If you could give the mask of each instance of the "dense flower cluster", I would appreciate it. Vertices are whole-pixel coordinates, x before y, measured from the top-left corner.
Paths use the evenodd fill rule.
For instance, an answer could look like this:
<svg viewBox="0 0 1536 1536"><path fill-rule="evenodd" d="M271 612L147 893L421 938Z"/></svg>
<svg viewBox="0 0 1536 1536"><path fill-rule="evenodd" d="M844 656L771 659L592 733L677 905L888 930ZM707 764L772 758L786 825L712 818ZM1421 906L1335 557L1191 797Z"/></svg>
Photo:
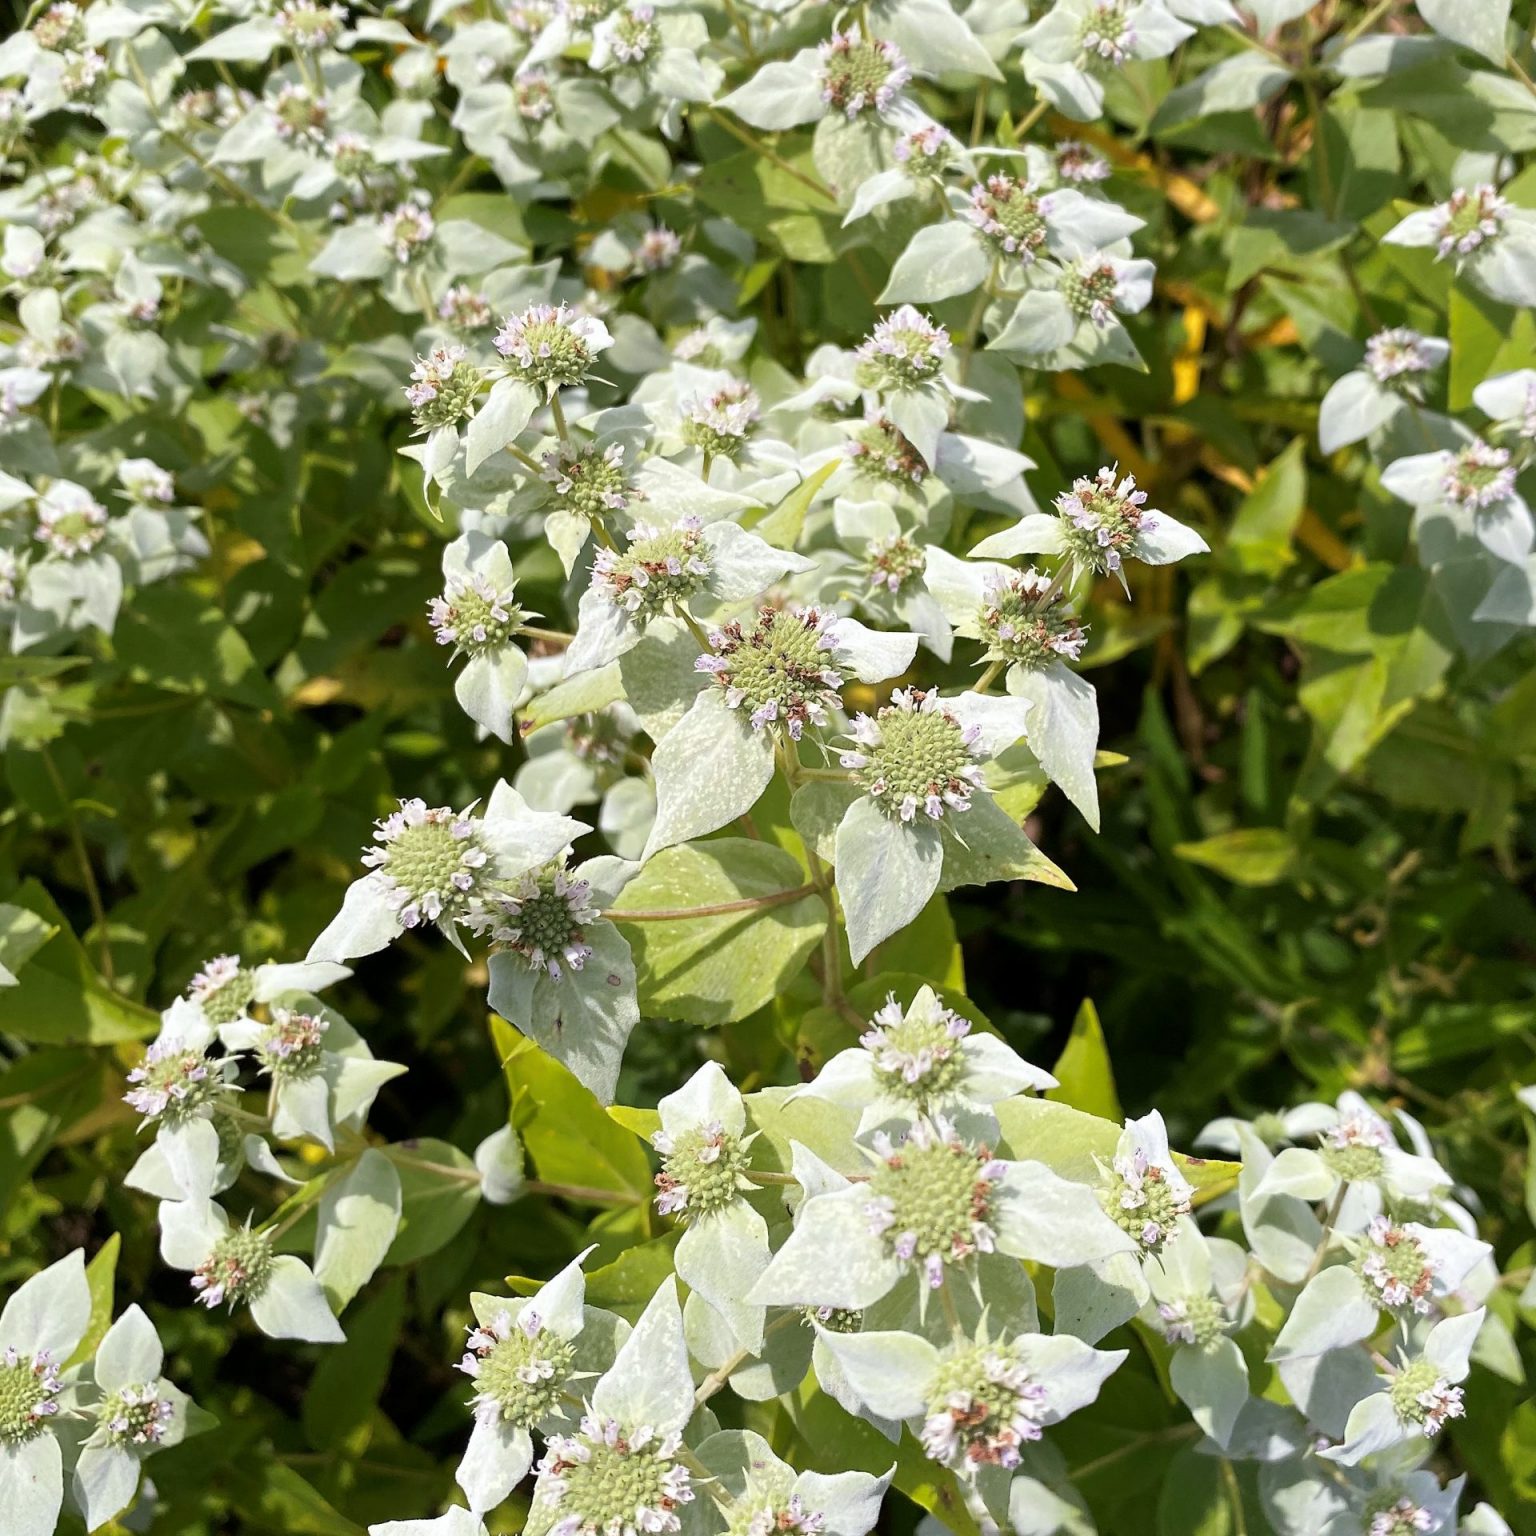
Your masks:
<svg viewBox="0 0 1536 1536"><path fill-rule="evenodd" d="M1427 1133L1399 1104L1361 1096L1206 1128L1221 1161L1176 1152L1156 1110L1121 1122L1090 1009L1053 1076L1009 1044L1035 1007L1026 989L992 1022L966 997L947 891L1008 887L1007 933L1029 933L1029 884L1071 889L1059 858L1099 827L1101 769L1154 782L1153 838L1248 889L1347 882L1347 861L1302 861L1266 764L1273 702L1256 689L1235 804L1276 813L1234 861L1230 820L1172 808L1165 740L1198 757L1209 729L1188 688L1254 622L1288 667L1313 646L1332 658L1294 712L1331 732L1309 759L1318 784L1364 762L1415 699L1435 706L1424 741L1474 716L1501 775L1474 833L1511 865L1521 711L1458 692L1447 670L1465 656L1528 704L1503 645L1536 622L1535 371L1512 367L1536 301L1536 218L1510 145L1531 81L1503 8L1435 3L1347 17L1287 0L1060 0L1029 6L519 0L508 7L53 3L0 41L0 634L10 658L0 728L19 821L65 830L83 901L4 910L0 986L44 977L44 1020L32 995L0 1022L19 1171L75 1082L105 1076L129 1108L71 1124L72 1146L140 1134L122 1198L154 1202L161 1257L202 1312L173 1338L172 1376L197 1367L233 1310L266 1337L320 1346L401 1332L472 1274L514 1275L454 1314L466 1445L451 1506L437 1478L405 1476L381 1535L665 1536L869 1536L892 1486L941 1522L989 1533L1090 1529L1089 1499L1070 1477L1146 1440L1172 1462L1158 1528L1208 1528L1226 1517L1180 1503L1205 1484L1286 1536L1501 1530L1426 1451L1494 1373L1521 1368L1497 1258ZM116 1249L39 1265L0 1314L0 1456L7 1536L49 1536L62 1519L151 1530L160 1494L140 1462L214 1426L167 1377L159 1335L136 1306L108 1322ZM209 958L158 1021L127 997L178 946L192 869L246 951L295 937L314 902L255 877L290 823L323 883L377 815L371 843L303 962ZM369 1126L376 1095L398 1074L320 994L393 943L385 984L434 1058L452 1141ZM234 1398L261 1467L237 1498L184 1515L211 1530L261 1499L266 1518L356 1528L304 1480L266 1405ZM329 1406L376 1366L359 1347L310 1383L303 1426L340 1500L383 1416ZM1135 760L1101 752L1093 666L1146 643L1155 676ZM206 808L142 842L91 798L113 772L150 808L183 776ZM1136 569L1190 560L1198 661L1184 665L1167 575L1128 609ZM1430 141L1391 129L1392 103L1457 88L1477 107ZM1104 1452L1054 1430L1132 1370ZM90 844L166 886L163 901L104 902ZM461 984L484 992L472 1059L438 1003ZM1218 346L1204 343L1220 290L1198 262L1222 249L1235 298ZM537 1220L470 1219L530 1193L559 1202ZM1330 594L1278 589L1306 556L1329 568ZM1391 993L1442 981L1438 955L1394 968ZM1190 928L1209 943L1221 903L1189 884ZM148 748L170 710L185 760L158 767ZM494 1269L449 1248L475 1228L495 1231ZM1372 1047L1339 1081L1396 1089ZM116 719L140 734L104 769L95 750ZM1310 435L1351 493L1313 487ZM68 907L89 912L96 955L64 932ZM1244 986L1272 957L1222 950ZM1299 347L1261 386L1254 351ZM1371 514L1363 560L1334 531ZM1337 253L1350 285L1301 281ZM62 1089L30 1048L63 1043ZM1331 598L1369 589L1362 629ZM414 1289L375 1275L431 1259ZM1104 852L1144 875L1145 847Z"/></svg>

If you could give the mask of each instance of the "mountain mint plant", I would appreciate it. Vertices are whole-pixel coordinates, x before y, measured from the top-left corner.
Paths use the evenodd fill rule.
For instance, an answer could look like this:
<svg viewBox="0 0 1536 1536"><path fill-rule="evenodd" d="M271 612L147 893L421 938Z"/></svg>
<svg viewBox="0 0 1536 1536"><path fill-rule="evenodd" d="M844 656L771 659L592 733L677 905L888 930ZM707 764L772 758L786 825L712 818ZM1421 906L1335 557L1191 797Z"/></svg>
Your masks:
<svg viewBox="0 0 1536 1536"><path fill-rule="evenodd" d="M1058 1536L1168 1532L1468 1536L1530 1531L1532 1254L1520 1152L1536 1101L1482 1063L1531 1043L1527 847L1536 572L1536 197L1531 6L1523 0L870 0L516 0L494 5L35 0L0 46L0 731L6 780L0 946L0 1527L7 1534L243 1531L425 1536ZM1130 986L1138 1037L1118 1089L1091 1004L1071 1029L1050 1010L1087 965ZM1483 1096L1464 1114L1413 1074L1447 1060ZM1180 1015L1195 958L1227 1012L1197 1029ZM1423 868L1451 819L1458 865Z"/></svg>

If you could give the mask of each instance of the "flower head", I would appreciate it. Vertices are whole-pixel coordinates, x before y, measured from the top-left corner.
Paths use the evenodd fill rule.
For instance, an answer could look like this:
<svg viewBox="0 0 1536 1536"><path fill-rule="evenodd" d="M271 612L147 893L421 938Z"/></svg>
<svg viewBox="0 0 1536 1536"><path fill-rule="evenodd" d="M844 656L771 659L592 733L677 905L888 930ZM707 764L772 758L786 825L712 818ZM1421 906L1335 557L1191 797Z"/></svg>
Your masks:
<svg viewBox="0 0 1536 1536"><path fill-rule="evenodd" d="M1383 1150L1395 1145L1390 1129L1383 1119L1367 1108L1360 1107L1343 1114L1337 1122L1323 1133L1320 1151L1324 1161L1337 1177L1346 1181L1370 1181L1380 1177L1383 1170Z"/></svg>
<svg viewBox="0 0 1536 1536"><path fill-rule="evenodd" d="M656 1536L681 1530L677 1508L695 1498L689 1472L678 1459L682 1439L676 1432L659 1435L648 1425L627 1429L615 1420L590 1411L582 1418L578 1435L549 1437L546 1454L539 1464L539 1494L553 1505L556 1513L549 1536Z"/></svg>
<svg viewBox="0 0 1536 1536"><path fill-rule="evenodd" d="M472 924L505 950L521 955L532 970L547 972L552 980L560 981L566 968L579 972L593 951L586 941L585 926L598 920L602 913L591 904L591 884L568 871L563 860L555 860L535 870L527 871L508 889L491 894Z"/></svg>
<svg viewBox="0 0 1536 1536"><path fill-rule="evenodd" d="M845 453L854 469L861 475L880 482L900 487L920 484L928 477L928 467L916 448L885 414L876 412L868 415L845 446Z"/></svg>
<svg viewBox="0 0 1536 1536"><path fill-rule="evenodd" d="M453 646L456 654L479 655L508 645L529 616L515 601L515 583L500 588L484 573L472 571L464 573L449 573L443 593L430 600L428 620L438 644Z"/></svg>
<svg viewBox="0 0 1536 1536"><path fill-rule="evenodd" d="M782 722L792 738L799 741L806 724L827 725L830 709L838 707L844 677L835 660L836 616L819 610L763 607L753 622L732 621L709 634L711 651L696 660L696 670L711 674L724 689L729 708L747 707L753 731Z"/></svg>
<svg viewBox="0 0 1536 1536"><path fill-rule="evenodd" d="M419 256L433 237L436 229L435 219L429 210L419 203L407 201L384 213L380 220L380 228L384 241L399 265L407 265Z"/></svg>
<svg viewBox="0 0 1536 1536"><path fill-rule="evenodd" d="M625 450L622 444L611 443L603 447L590 443L577 448L562 447L545 454L543 479L553 488L556 503L563 510L591 519L599 518L609 512L624 511L632 501L643 499L643 494L627 478L624 463Z"/></svg>
<svg viewBox="0 0 1536 1536"><path fill-rule="evenodd" d="M1478 511L1507 500L1514 493L1516 474L1509 450L1491 445L1479 439L1459 451L1446 466L1441 488L1447 501Z"/></svg>
<svg viewBox="0 0 1536 1536"><path fill-rule="evenodd" d="M1126 300L1126 287L1121 269L1115 262L1098 256L1089 256L1078 259L1066 269L1061 282L1061 291L1075 319L1089 322L1101 329L1108 327L1113 320L1115 311L1124 307Z"/></svg>
<svg viewBox="0 0 1536 1536"><path fill-rule="evenodd" d="M335 44L346 23L346 9L338 4L322 4L315 0L285 0L276 13L278 25L290 46L301 51L317 51Z"/></svg>
<svg viewBox="0 0 1536 1536"><path fill-rule="evenodd" d="M1100 1194L1101 1204L1110 1218L1145 1250L1159 1250L1175 1232L1179 1219L1191 1211L1193 1190L1169 1158L1160 1117L1155 1112L1141 1121L1130 1122L1122 1135L1121 1148L1106 1171Z"/></svg>
<svg viewBox="0 0 1536 1536"><path fill-rule="evenodd" d="M273 1260L271 1240L268 1235L247 1226L230 1228L217 1238L208 1254L193 1270L190 1283L197 1294L198 1303L211 1310L227 1302L231 1308L243 1301L248 1303L261 1295L271 1275Z"/></svg>
<svg viewBox="0 0 1536 1536"><path fill-rule="evenodd" d="M899 1144L878 1132L873 1143L882 1161L870 1179L864 1211L870 1232L883 1238L892 1257L903 1263L920 1265L931 1288L942 1284L945 1265L963 1262L979 1252L994 1252L995 1234L990 1222L993 1185L1003 1176L1004 1166L984 1147L974 1147L961 1140L948 1120L920 1120Z"/></svg>
<svg viewBox="0 0 1536 1536"><path fill-rule="evenodd" d="M923 1102L948 1096L958 1089L963 1073L963 1041L971 1029L970 1021L935 1002L931 1008L903 1010L893 993L871 1019L870 1027L860 1036L860 1045L870 1054L878 1084L893 1097Z"/></svg>
<svg viewBox="0 0 1536 1536"><path fill-rule="evenodd" d="M1156 512L1144 510L1148 493L1137 489L1133 474L1118 478L1116 467L1102 467L1093 478L1077 477L1070 491L1057 497L1055 507L1063 521L1063 533L1070 553L1082 566L1101 574L1120 571L1124 556L1140 536L1154 529Z"/></svg>
<svg viewBox="0 0 1536 1536"><path fill-rule="evenodd" d="M914 177L939 174L952 159L958 146L954 136L946 129L935 123L927 123L900 135L895 142L893 153L895 161L906 168L908 174Z"/></svg>
<svg viewBox="0 0 1536 1536"><path fill-rule="evenodd" d="M711 569L699 518L686 515L670 526L636 523L627 536L628 548L622 552L606 548L599 551L593 564L593 586L612 604L625 610L641 623L682 605L697 594Z"/></svg>
<svg viewBox="0 0 1536 1536"><path fill-rule="evenodd" d="M292 83L284 83L271 102L274 128L280 138L289 142L306 142L317 146L324 143L330 118L330 105L325 97L315 95L305 87Z"/></svg>
<svg viewBox="0 0 1536 1536"><path fill-rule="evenodd" d="M1418 1427L1426 1438L1432 1438L1439 1433L1448 1419L1463 1417L1465 1411L1462 1388L1448 1380L1433 1361L1421 1357L1407 1362L1390 1375L1388 1393L1392 1407L1401 1423Z"/></svg>
<svg viewBox="0 0 1536 1536"><path fill-rule="evenodd" d="M1056 144L1053 153L1056 174L1062 181L1071 184L1093 184L1107 179L1112 170L1107 159L1087 145L1078 140L1063 140Z"/></svg>
<svg viewBox="0 0 1536 1536"><path fill-rule="evenodd" d="M1363 1536L1413 1536L1436 1531L1442 1523L1436 1514L1407 1495L1395 1496L1390 1493L1372 1501L1367 1510Z"/></svg>
<svg viewBox="0 0 1536 1536"><path fill-rule="evenodd" d="M929 820L941 820L948 811L968 811L973 793L984 786L976 745L981 735L980 725L962 726L935 690L895 690L889 703L872 716L860 712L850 725L854 747L841 753L841 766L854 770L862 787L887 814L909 823L920 809Z"/></svg>
<svg viewBox="0 0 1536 1536"><path fill-rule="evenodd" d="M490 303L483 294L466 284L461 283L450 286L439 301L437 308L438 317L453 330L462 334L480 330L492 322L493 314Z"/></svg>
<svg viewBox="0 0 1536 1536"><path fill-rule="evenodd" d="M1020 1446L1041 1439L1047 1400L1047 1389L1034 1379L1013 1345L1002 1341L964 1344L947 1353L931 1386L920 1437L926 1454L953 1469L974 1472L985 1466L1016 1467L1021 1459Z"/></svg>
<svg viewBox="0 0 1536 1536"><path fill-rule="evenodd" d="M652 1145L662 1156L662 1168L655 1176L657 1210L665 1214L685 1213L690 1220L715 1214L740 1197L741 1193L754 1187L745 1175L751 1161L749 1150L750 1137L741 1137L725 1129L720 1121L715 1120L674 1133L662 1129L651 1136Z"/></svg>
<svg viewBox="0 0 1536 1536"><path fill-rule="evenodd" d="M585 381L597 354L612 345L612 338L601 320L575 312L563 302L558 305L535 304L504 321L494 340L495 349L504 357L516 363L522 375L531 382L553 388L576 386Z"/></svg>
<svg viewBox="0 0 1536 1536"><path fill-rule="evenodd" d="M919 577L925 568L926 558L924 548L906 535L899 533L886 538L876 538L869 541L864 556L864 563L871 585L884 589L893 595L900 592L908 583Z"/></svg>
<svg viewBox="0 0 1536 1536"><path fill-rule="evenodd" d="M659 272L672 266L680 255L682 247L681 239L675 232L665 226L657 226L646 231L636 250L635 261L642 271L649 273Z"/></svg>
<svg viewBox="0 0 1536 1536"><path fill-rule="evenodd" d="M1225 1336L1230 1326L1227 1314L1219 1299L1209 1291L1186 1294L1158 1303L1158 1312L1168 1342L1203 1350L1208 1349Z"/></svg>
<svg viewBox="0 0 1536 1536"><path fill-rule="evenodd" d="M1471 188L1456 188L1448 200L1433 209L1434 235L1437 260L1454 259L1457 265L1502 234L1510 205L1492 185L1484 183Z"/></svg>
<svg viewBox="0 0 1536 1536"><path fill-rule="evenodd" d="M1360 1275L1377 1294L1382 1305L1396 1311L1409 1310L1422 1315L1430 1312L1438 1273L1437 1265L1413 1233L1379 1214L1370 1221L1356 1264Z"/></svg>
<svg viewBox="0 0 1536 1536"><path fill-rule="evenodd" d="M417 357L410 376L412 382L404 391L412 410L414 424L420 432L455 425L472 413L481 382L481 370L469 361L466 348L458 343L435 347L426 357Z"/></svg>
<svg viewBox="0 0 1536 1536"><path fill-rule="evenodd" d="M540 1312L530 1303L515 1318L510 1310L499 1311L487 1324L470 1327L466 1350L457 1367L475 1381L476 1391L471 1401L476 1420L527 1430L560 1413L563 1390L571 1376L575 1352L573 1343L545 1327Z"/></svg>
<svg viewBox="0 0 1536 1536"><path fill-rule="evenodd" d="M96 1427L93 1438L111 1446L141 1448L160 1445L175 1418L175 1407L172 1401L162 1395L159 1383L146 1383L126 1386L104 1397L95 1407Z"/></svg>
<svg viewBox="0 0 1536 1536"><path fill-rule="evenodd" d="M947 330L929 319L911 305L904 305L877 323L869 337L856 351L859 379L867 387L896 390L913 388L931 382L939 375L952 346Z"/></svg>
<svg viewBox="0 0 1536 1536"><path fill-rule="evenodd" d="M1011 256L1026 266L1034 263L1045 245L1048 234L1046 199L1038 195L1032 184L999 172L972 189L966 216L999 254Z"/></svg>
<svg viewBox="0 0 1536 1536"><path fill-rule="evenodd" d="M1423 335L1408 328L1399 327L1382 330L1370 337L1366 344L1365 369L1377 383L1394 386L1407 392L1415 388L1413 376L1431 371L1438 366L1439 356Z"/></svg>
<svg viewBox="0 0 1536 1536"><path fill-rule="evenodd" d="M1078 43L1087 65L1121 65L1129 59L1136 42L1136 33L1128 0L1093 0L1079 26Z"/></svg>
<svg viewBox="0 0 1536 1536"><path fill-rule="evenodd" d="M400 800L399 809L376 823L375 846L363 850L362 862L379 873L388 884L387 900L405 929L429 922L460 920L468 911L479 873L489 861L472 819L447 807L430 808L419 798Z"/></svg>
<svg viewBox="0 0 1536 1536"><path fill-rule="evenodd" d="M135 502L146 504L169 504L175 499L174 482L170 473L148 458L125 458L119 465L117 471L118 482L127 496Z"/></svg>
<svg viewBox="0 0 1536 1536"><path fill-rule="evenodd" d="M866 110L886 111L911 78L911 72L899 49L893 43L849 32L836 32L819 46L821 94L824 102L851 120Z"/></svg>
<svg viewBox="0 0 1536 1536"><path fill-rule="evenodd" d="M275 1081L286 1082L311 1077L321 1070L323 1062L323 1042L330 1025L325 1018L297 1010L273 1007L269 1021L255 1045L255 1053L262 1070Z"/></svg>
<svg viewBox="0 0 1536 1536"><path fill-rule="evenodd" d="M739 381L731 381L712 393L683 402L681 430L684 440L709 456L734 462L740 457L761 413L760 401L749 385Z"/></svg>
<svg viewBox="0 0 1536 1536"><path fill-rule="evenodd" d="M31 31L34 38L41 47L50 51L61 51L77 49L85 43L84 15L82 8L69 0L58 0L44 11L33 24Z"/></svg>
<svg viewBox="0 0 1536 1536"><path fill-rule="evenodd" d="M26 1354L9 1345L0 1354L0 1447L7 1450L24 1443L43 1431L60 1410L58 1399L64 1387L58 1368L47 1350Z"/></svg>
<svg viewBox="0 0 1536 1536"><path fill-rule="evenodd" d="M53 483L38 501L36 537L51 553L67 558L87 554L97 546L105 535L108 518L107 509L80 485L61 480Z"/></svg>
<svg viewBox="0 0 1536 1536"><path fill-rule="evenodd" d="M537 68L518 72L512 83L514 102L517 112L525 121L536 124L550 117L555 109L552 84L547 74Z"/></svg>
<svg viewBox="0 0 1536 1536"><path fill-rule="evenodd" d="M640 3L627 5L613 14L605 25L609 50L613 59L624 65L637 66L645 62L661 43L661 33L655 19L655 8L649 4ZM656 231L661 234L671 235L671 231ZM676 236L672 236L675 257ZM659 269L647 266L647 270Z"/></svg>
<svg viewBox="0 0 1536 1536"><path fill-rule="evenodd" d="M203 1114L229 1086L221 1064L210 1059L202 1046L171 1035L163 1035L151 1043L141 1063L126 1074L130 1089L122 1098L148 1121L160 1120L176 1125Z"/></svg>
<svg viewBox="0 0 1536 1536"><path fill-rule="evenodd" d="M204 1017L216 1027L228 1024L243 1017L254 995L255 985L254 972L242 966L240 955L226 954L211 958L192 979L187 988L187 996L200 1007Z"/></svg>
<svg viewBox="0 0 1536 1536"><path fill-rule="evenodd" d="M982 604L977 619L980 636L987 646L987 657L1034 669L1043 668L1059 658L1078 659L1086 642L1086 632L1048 581L1031 569L1024 572L988 573L984 581Z"/></svg>

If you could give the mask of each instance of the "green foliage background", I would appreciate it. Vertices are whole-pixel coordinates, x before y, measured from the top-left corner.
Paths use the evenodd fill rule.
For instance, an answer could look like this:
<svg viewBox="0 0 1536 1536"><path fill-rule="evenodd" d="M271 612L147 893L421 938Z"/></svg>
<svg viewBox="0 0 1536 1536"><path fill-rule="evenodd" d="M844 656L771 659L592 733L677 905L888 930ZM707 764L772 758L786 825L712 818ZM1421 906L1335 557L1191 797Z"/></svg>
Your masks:
<svg viewBox="0 0 1536 1536"><path fill-rule="evenodd" d="M1530 360L1532 320L1452 285L1425 252L1379 246L1377 238L1459 152L1536 148L1536 93L1489 102L1482 72L1442 63L1320 98L1314 73L1261 109L1150 126L1143 102L1115 101L1114 195L1147 221L1158 294L1130 327L1149 370L1034 377L1027 396L994 393L1048 490L1113 457L1212 543L1211 557L1138 574L1134 605L1106 590L1091 612L1106 748L1104 832L1095 837L1054 792L1039 801L1032 836L1079 884L1075 895L1031 884L944 899L865 965L855 1007L877 1004L895 972L943 982L1060 1078L1067 1102L1109 1117L1161 1107L1179 1147L1219 1112L1255 1113L1355 1085L1430 1121L1507 1271L1530 1273L1536 1195L1515 1088L1536 1075L1536 909L1531 898L1536 650L1529 636L1473 652L1408 547L1408 510L1382 492L1358 455L1317 452L1317 401L1363 334L1402 321L1451 338L1450 409L1486 375ZM151 1203L118 1183L137 1150L122 1080L163 1007L210 954L297 958L334 911L373 821L397 793L462 806L515 766L517 752L474 740L424 620L445 533L426 507L371 345L399 322L367 289L316 284L279 228L233 204L198 222L259 284L242 303L189 289L167 332L186 346L230 321L263 335L267 360L240 384L289 388L298 402L291 450L251 427L218 388L177 415L116 425L101 400L63 391L60 431L157 459L206 510L215 556L202 572L137 594L113 637L61 658L6 659L0 885L52 931L0 1002L0 1281L8 1284L76 1244L100 1247L93 1273L154 1315L185 1385L225 1426L154 1461L168 1532L354 1536L369 1520L427 1512L446 1492L466 1419L452 1361L471 1289L548 1273L593 1241L592 1300L632 1312L668 1265L643 1143L484 1009L484 982L447 945L410 938L366 962L334 996L377 1053L411 1068L381 1094L372 1125L384 1139L420 1138L424 1162L452 1165L511 1111L529 1154L532 1194L510 1209L407 1184L407 1228L389 1266L348 1313L348 1344L328 1352L271 1346L185 1304L184 1280L158 1263ZM747 309L789 369L818 341L856 342L901 230L849 261L839 218L700 114L690 123L700 202L747 225L775 255L749 276ZM1146 1362L1058 1437L1104 1531L1224 1536L1242 1529L1215 1462L1199 1458ZM744 1089L793 1080L847 1040L793 944L752 1015L706 1034L686 1022L647 1022L632 1043L618 1100L651 1106L705 1050L722 1056ZM1536 1402L1526 1384L1478 1371L1452 1452L1521 1534L1536 1532ZM615 161L576 205L519 209L463 167L453 211L572 259L615 212L643 203L665 220L669 195ZM515 550L530 607L558 611L559 568L545 547ZM815 1465L825 1426L791 1413L773 1431ZM1320 5L1296 50L1360 20L1364 6ZM1006 135L1031 98L1014 78L987 102ZM1146 103L1168 95L1168 61L1138 66ZM780 155L809 165L804 133L781 136ZM788 811L770 803L756 821L768 839ZM1505 191L1536 206L1531 172ZM583 1187L581 1200L541 1194L539 1184ZM1513 1325L1517 1286L1491 1303Z"/></svg>

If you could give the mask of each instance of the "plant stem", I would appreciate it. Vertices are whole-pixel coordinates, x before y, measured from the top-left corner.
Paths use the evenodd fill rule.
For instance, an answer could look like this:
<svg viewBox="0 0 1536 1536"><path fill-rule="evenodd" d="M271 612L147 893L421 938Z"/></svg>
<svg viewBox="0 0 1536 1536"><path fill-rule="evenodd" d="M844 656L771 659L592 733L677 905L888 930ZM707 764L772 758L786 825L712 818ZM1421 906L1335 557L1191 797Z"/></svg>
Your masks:
<svg viewBox="0 0 1536 1536"><path fill-rule="evenodd" d="M1341 1182L1340 1186L1333 1198L1324 1219L1322 1235L1317 1246L1308 1269L1301 1283L1303 1287L1311 1281L1320 1270L1330 1244L1333 1231L1347 1194L1348 1185Z"/></svg>
<svg viewBox="0 0 1536 1536"><path fill-rule="evenodd" d="M72 799L48 747L44 744L39 751L50 781L64 809L71 843L80 871L82 882L91 912L99 951L102 976L111 983L115 978L105 907Z"/></svg>
<svg viewBox="0 0 1536 1536"><path fill-rule="evenodd" d="M570 1200L578 1203L616 1205L637 1205L643 1203L641 1197L631 1191L616 1191L590 1186L568 1184L538 1180L527 1180L522 1187L527 1193Z"/></svg>
<svg viewBox="0 0 1536 1536"><path fill-rule="evenodd" d="M984 695L1002 670L1005 664L1000 658L990 663L971 686L970 690Z"/></svg>
<svg viewBox="0 0 1536 1536"><path fill-rule="evenodd" d="M809 175L778 154L754 134L742 127L726 114L718 109L711 107L705 109L707 116L719 126L788 175L832 202L836 203L836 198L830 189L816 177Z"/></svg>

